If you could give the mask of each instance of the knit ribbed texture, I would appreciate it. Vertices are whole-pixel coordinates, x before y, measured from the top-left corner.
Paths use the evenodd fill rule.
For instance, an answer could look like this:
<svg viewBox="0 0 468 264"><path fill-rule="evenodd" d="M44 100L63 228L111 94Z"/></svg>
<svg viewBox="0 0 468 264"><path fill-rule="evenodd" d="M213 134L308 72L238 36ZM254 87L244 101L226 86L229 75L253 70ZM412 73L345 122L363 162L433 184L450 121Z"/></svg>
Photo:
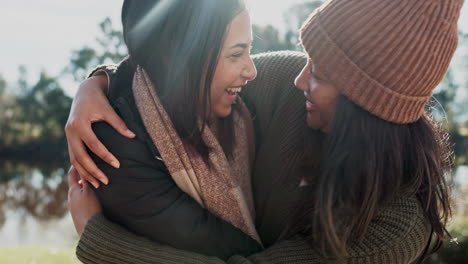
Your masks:
<svg viewBox="0 0 468 264"><path fill-rule="evenodd" d="M374 115L390 122L402 124L414 122L421 117L424 107L436 86L443 80L458 42L457 21L464 0L332 0L327 2L315 11L304 24L301 30L301 42L319 72L343 94L355 103Z"/></svg>
<svg viewBox="0 0 468 264"><path fill-rule="evenodd" d="M415 198L401 198L388 205L371 223L362 243L352 243L348 249L351 256L341 263L359 264L406 264L412 262L422 251L428 239L429 231L421 207ZM121 264L131 263L135 264L152 263L226 263L218 259L161 245L135 235L106 219L103 215L99 214L90 219L77 246L77 256L84 264L123 263ZM318 251L312 248L302 238L298 237L296 239L281 242L262 252L249 257L233 256L226 262L231 264L254 263L340 263L335 260L323 258Z"/></svg>
<svg viewBox="0 0 468 264"><path fill-rule="evenodd" d="M424 250L430 231L422 209L416 198L412 197L400 197L380 209L378 215L372 220L362 243L350 243L348 250L350 256L343 263L362 264L407 264L415 260ZM176 249L161 245L135 235L109 221L101 215L96 215L87 224L77 247L77 256L82 262L91 264L112 263L134 264L147 263L226 263L218 259ZM288 104L288 96L282 97L282 94L295 97L297 89L292 86L291 72L285 71L275 71L285 65L295 65L297 72L305 60L305 56L301 56L297 53L283 52L276 52L253 57L259 72L269 72L268 76L263 74L263 82L255 82L253 86L249 86L249 93L256 93L261 95L264 90L283 98L271 105L261 99L263 107L257 107L258 128L266 129L282 123L287 126L291 123L287 116L282 119L275 116L294 109L287 109L296 107L303 110L303 104ZM275 244L266 250L250 257L234 256L229 259L227 263L279 263L340 263L333 260L323 258L318 251L307 244L304 239L298 237L294 239ZM262 193L262 204L270 211L278 210L274 206L285 200L284 193L279 194L262 189L267 187L260 185L254 193L256 200L258 193ZM274 141L300 129L295 128L289 131L283 128L275 137L261 138L263 145L276 145L277 149L272 153L279 149L295 153L295 149L286 147L289 141ZM265 167L272 165L271 159L267 158L256 161L256 166ZM294 158L284 160L283 165L286 169L296 162ZM267 171L264 175L256 173L254 179L259 178L268 179L272 176ZM304 120L296 120L294 124L304 126ZM291 182L297 182L296 175L291 175ZM270 216L275 214L270 212L262 212L266 215ZM266 217L263 221L277 221ZM276 86L270 78L279 82ZM263 155L269 155L266 148Z"/></svg>
<svg viewBox="0 0 468 264"><path fill-rule="evenodd" d="M291 204L293 200L298 198L297 189L301 180L301 176L297 169L303 167L303 148L306 124L305 98L303 92L295 87L294 80L305 64L307 59L304 53L294 52L261 53L253 57L258 71L257 78L246 86L243 90L243 98L250 99L256 110L255 128L257 141L259 142L257 159L252 178L254 187L257 229L266 248L276 241L287 224L288 218L291 214Z"/></svg>
<svg viewBox="0 0 468 264"><path fill-rule="evenodd" d="M151 242L145 238L133 234L120 226L108 221L101 213L91 218L88 223L77 247L77 253L78 259L84 263L88 263L103 264L108 263L119 264L158 263L204 263L222 263L224 262L214 257L209 257L199 254L191 252L179 250Z"/></svg>

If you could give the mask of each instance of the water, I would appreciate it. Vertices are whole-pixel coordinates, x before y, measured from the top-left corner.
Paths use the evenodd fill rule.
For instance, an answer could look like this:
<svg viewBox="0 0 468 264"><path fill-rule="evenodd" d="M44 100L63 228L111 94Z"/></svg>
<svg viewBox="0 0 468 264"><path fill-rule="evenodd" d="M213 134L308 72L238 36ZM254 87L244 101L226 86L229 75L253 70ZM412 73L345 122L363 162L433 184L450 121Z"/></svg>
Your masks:
<svg viewBox="0 0 468 264"><path fill-rule="evenodd" d="M66 179L66 168L57 168L45 166L37 167L30 167L23 164L7 163L0 165L0 248L8 247L29 246L69 247L76 243L78 238L67 210L67 195L68 187Z"/></svg>
<svg viewBox="0 0 468 264"><path fill-rule="evenodd" d="M0 168L0 248L26 246L67 247L73 247L78 239L70 217L67 210L67 187L66 177L67 168L45 167L32 167L22 164L4 163ZM454 183L454 194L457 213L468 217L468 179L468 166L460 166L454 170L455 178Z"/></svg>

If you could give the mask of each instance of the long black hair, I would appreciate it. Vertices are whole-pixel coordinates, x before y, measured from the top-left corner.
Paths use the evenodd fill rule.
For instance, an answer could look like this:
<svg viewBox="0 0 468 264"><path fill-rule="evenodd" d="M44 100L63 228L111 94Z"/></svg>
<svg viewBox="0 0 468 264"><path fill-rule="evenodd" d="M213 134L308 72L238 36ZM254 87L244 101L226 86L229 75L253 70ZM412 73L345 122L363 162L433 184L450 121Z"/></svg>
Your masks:
<svg viewBox="0 0 468 264"><path fill-rule="evenodd" d="M313 195L301 204L294 218L291 233L300 232L307 234L310 242L315 246L321 247L325 253L334 257L343 257L347 255L346 245L350 241L359 241L363 238L372 219L382 205L401 194L415 194L421 204L432 230L431 237L436 237L431 249L429 240L425 253L437 250L448 235L445 226L451 214L451 206L445 177L450 170L452 159L447 136L436 122L426 113L416 122L409 124L394 124L375 117L343 96L340 96L329 132L323 144L319 161L307 161L319 166L319 175L309 180L315 186Z"/></svg>
<svg viewBox="0 0 468 264"><path fill-rule="evenodd" d="M158 95L180 138L201 155L206 161L210 150L202 139L202 132L207 122L207 118L210 111L210 88L220 52L223 45L226 29L231 22L245 7L242 0L198 0L194 1L180 0L125 0L122 9L122 18L124 39L127 46L130 60L133 65L139 65L146 71L157 90ZM225 136L219 141L225 152L229 157L233 149L234 141L233 123L230 116L220 121L219 134ZM201 128L199 125L200 117L202 121Z"/></svg>

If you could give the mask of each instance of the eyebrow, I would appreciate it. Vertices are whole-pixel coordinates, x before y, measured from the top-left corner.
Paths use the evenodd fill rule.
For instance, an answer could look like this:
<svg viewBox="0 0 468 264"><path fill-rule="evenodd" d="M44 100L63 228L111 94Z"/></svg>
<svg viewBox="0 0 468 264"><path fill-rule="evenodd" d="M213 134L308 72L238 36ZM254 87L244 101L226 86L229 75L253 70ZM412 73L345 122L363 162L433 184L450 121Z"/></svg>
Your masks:
<svg viewBox="0 0 468 264"><path fill-rule="evenodd" d="M230 49L236 48L239 47L245 49L248 47L248 44L244 43L240 43L236 44L230 47Z"/></svg>

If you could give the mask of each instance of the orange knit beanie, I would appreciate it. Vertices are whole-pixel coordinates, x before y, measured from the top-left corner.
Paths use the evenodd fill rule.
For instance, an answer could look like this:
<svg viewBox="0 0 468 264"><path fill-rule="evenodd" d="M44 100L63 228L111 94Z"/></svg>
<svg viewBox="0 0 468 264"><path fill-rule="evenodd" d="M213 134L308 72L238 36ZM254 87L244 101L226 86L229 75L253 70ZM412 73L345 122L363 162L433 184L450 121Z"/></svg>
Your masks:
<svg viewBox="0 0 468 264"><path fill-rule="evenodd" d="M377 117L394 123L403 124L415 122L422 116L424 107L436 86L443 80L458 42L458 32L457 23L463 0L330 0L317 9L306 21L302 27L300 37L302 44L318 71L346 97Z"/></svg>

